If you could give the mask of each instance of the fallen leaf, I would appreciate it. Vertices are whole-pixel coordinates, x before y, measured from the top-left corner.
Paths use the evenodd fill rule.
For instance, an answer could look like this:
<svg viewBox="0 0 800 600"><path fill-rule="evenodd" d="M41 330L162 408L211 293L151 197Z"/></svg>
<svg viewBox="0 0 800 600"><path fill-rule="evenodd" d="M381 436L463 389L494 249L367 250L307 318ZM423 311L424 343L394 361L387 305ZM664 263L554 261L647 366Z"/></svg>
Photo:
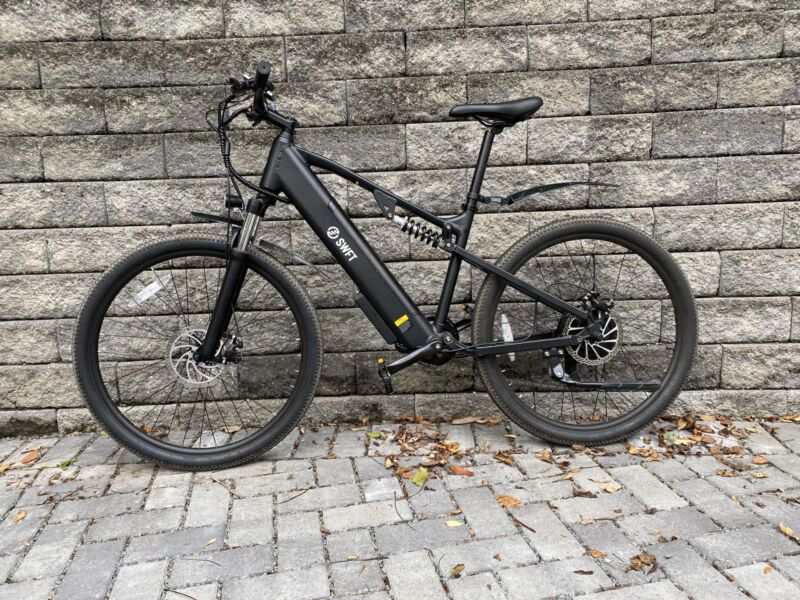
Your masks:
<svg viewBox="0 0 800 600"><path fill-rule="evenodd" d="M514 458L509 455L507 451L499 451L494 455L494 459L498 461L512 466L516 464L515 463Z"/></svg>
<svg viewBox="0 0 800 600"><path fill-rule="evenodd" d="M596 549L591 549L590 552L590 556L595 559L607 557L607 553L603 551Z"/></svg>
<svg viewBox="0 0 800 600"><path fill-rule="evenodd" d="M581 467L576 467L571 470L563 475L563 479L566 480L570 480L577 474L581 472Z"/></svg>
<svg viewBox="0 0 800 600"><path fill-rule="evenodd" d="M347 560L351 561L355 560L359 560L359 556L357 555L349 555L348 557L347 555Z"/></svg>
<svg viewBox="0 0 800 600"><path fill-rule="evenodd" d="M720 469L715 470L716 475L723 477L733 477L737 474L732 470Z"/></svg>
<svg viewBox="0 0 800 600"><path fill-rule="evenodd" d="M205 548L211 545L217 541L217 538L212 538L203 545L203 548Z"/></svg>
<svg viewBox="0 0 800 600"><path fill-rule="evenodd" d="M752 457L752 464L760 465L769 464L770 461L765 457L760 455L756 455Z"/></svg>
<svg viewBox="0 0 800 600"><path fill-rule="evenodd" d="M502 558L500 554L498 553L494 555L493 558L498 561L502 561Z"/></svg>
<svg viewBox="0 0 800 600"><path fill-rule="evenodd" d="M452 464L448 466L449 472L455 475L459 475L463 476L472 477L474 474L474 472L468 469Z"/></svg>
<svg viewBox="0 0 800 600"><path fill-rule="evenodd" d="M503 506L507 508L511 508L519 506L522 502L520 500L512 496L504 495L499 495L496 497L496 501Z"/></svg>
<svg viewBox="0 0 800 600"><path fill-rule="evenodd" d="M710 415L700 415L700 419L707 422L716 420L714 416Z"/></svg>
<svg viewBox="0 0 800 600"><path fill-rule="evenodd" d="M457 527L465 525L465 523L460 521L454 520L448 520L445 524L449 527Z"/></svg>
<svg viewBox="0 0 800 600"><path fill-rule="evenodd" d="M462 571L464 570L465 566L463 563L458 563L451 569L450 573L451 577L455 578L459 578Z"/></svg>
<svg viewBox="0 0 800 600"><path fill-rule="evenodd" d="M27 464L38 460L40 456L38 448L34 448L22 457L23 458L19 461L23 464Z"/></svg>
<svg viewBox="0 0 800 600"><path fill-rule="evenodd" d="M2 463L4 464L0 464L0 474L2 474L9 470L13 468L13 464L11 463Z"/></svg>
<svg viewBox="0 0 800 600"><path fill-rule="evenodd" d="M548 449L542 449L534 454L536 457L546 462L553 463L552 455Z"/></svg>
<svg viewBox="0 0 800 600"><path fill-rule="evenodd" d="M772 566L766 565L763 570L764 574L768 574L772 572L773 570Z"/></svg>
<svg viewBox="0 0 800 600"><path fill-rule="evenodd" d="M379 432L367 432L366 434L368 438L374 439L381 438L382 434Z"/></svg>
<svg viewBox="0 0 800 600"><path fill-rule="evenodd" d="M452 424L457 425L464 425L478 422L479 420L477 417L467 416L463 417L457 418L451 421Z"/></svg>
<svg viewBox="0 0 800 600"><path fill-rule="evenodd" d="M411 479L412 483L419 487L423 487L428 478L428 472L427 468L423 467L419 467L414 473Z"/></svg>
<svg viewBox="0 0 800 600"><path fill-rule="evenodd" d="M386 457L384 462L384 466L386 469L390 469L396 465L395 460L391 457Z"/></svg>
<svg viewBox="0 0 800 600"><path fill-rule="evenodd" d="M14 524L18 523L23 520L27 516L27 512L23 510L19 512L11 519Z"/></svg>
<svg viewBox="0 0 800 600"><path fill-rule="evenodd" d="M622 485L612 481L606 482L598 483L599 487L604 491L608 493L614 493L622 489Z"/></svg>
<svg viewBox="0 0 800 600"><path fill-rule="evenodd" d="M589 518L583 518L580 523L582 525L588 525L595 524L595 519Z"/></svg>
<svg viewBox="0 0 800 600"><path fill-rule="evenodd" d="M783 523L779 523L779 529L781 533L793 540L800 542L800 538L797 537L792 529Z"/></svg>
<svg viewBox="0 0 800 600"><path fill-rule="evenodd" d="M646 553L642 553L635 556L630 559L629 570L651 573L655 571L657 567L656 564L656 556ZM650 570L647 570L648 566Z"/></svg>
<svg viewBox="0 0 800 600"><path fill-rule="evenodd" d="M755 478L759 478L759 479L768 477L768 473L761 471L757 472L753 472L752 475Z"/></svg>
<svg viewBox="0 0 800 600"><path fill-rule="evenodd" d="M462 509L454 509L456 510L449 511L448 514L450 516L455 516L459 515L463 513Z"/></svg>

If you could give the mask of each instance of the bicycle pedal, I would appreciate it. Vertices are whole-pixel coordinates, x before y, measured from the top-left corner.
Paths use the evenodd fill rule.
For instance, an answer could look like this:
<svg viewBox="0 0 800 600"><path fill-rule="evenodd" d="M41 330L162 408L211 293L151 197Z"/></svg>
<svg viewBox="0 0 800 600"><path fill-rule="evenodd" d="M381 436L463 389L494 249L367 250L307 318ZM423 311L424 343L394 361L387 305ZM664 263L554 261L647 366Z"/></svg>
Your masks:
<svg viewBox="0 0 800 600"><path fill-rule="evenodd" d="M384 386L386 394L393 394L393 388L391 376L386 366L384 358L380 357L382 358L378 358L378 374Z"/></svg>

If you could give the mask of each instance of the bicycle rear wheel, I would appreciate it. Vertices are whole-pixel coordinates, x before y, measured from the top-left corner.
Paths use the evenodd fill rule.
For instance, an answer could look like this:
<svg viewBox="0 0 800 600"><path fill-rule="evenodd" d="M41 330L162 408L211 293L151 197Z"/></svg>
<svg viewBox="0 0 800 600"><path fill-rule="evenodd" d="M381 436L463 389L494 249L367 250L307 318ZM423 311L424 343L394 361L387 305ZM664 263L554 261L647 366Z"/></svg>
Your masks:
<svg viewBox="0 0 800 600"><path fill-rule="evenodd" d="M588 338L548 354L544 350L488 356L476 362L483 383L497 405L515 422L530 432L557 443L599 444L623 439L649 424L667 407L680 390L691 366L696 340L696 312L689 285L673 257L652 239L632 227L605 219L577 219L558 222L525 236L509 249L498 262L503 269L577 307L591 311L602 327L602 337ZM571 315L564 315L506 285L494 275L487 277L477 297L473 335L476 343L576 335L588 324ZM554 378L559 363L566 377Z"/></svg>
<svg viewBox="0 0 800 600"><path fill-rule="evenodd" d="M123 259L103 276L87 300L77 323L74 346L76 376L91 411L113 437L137 454L172 467L195 470L227 467L252 459L278 443L295 427L310 403L319 378L322 348L319 329L310 301L296 279L278 262L258 251L253 250L228 330L224 333L217 353L222 360L200 364L193 355L203 340L225 271L227 246L223 240L176 238L152 244Z"/></svg>

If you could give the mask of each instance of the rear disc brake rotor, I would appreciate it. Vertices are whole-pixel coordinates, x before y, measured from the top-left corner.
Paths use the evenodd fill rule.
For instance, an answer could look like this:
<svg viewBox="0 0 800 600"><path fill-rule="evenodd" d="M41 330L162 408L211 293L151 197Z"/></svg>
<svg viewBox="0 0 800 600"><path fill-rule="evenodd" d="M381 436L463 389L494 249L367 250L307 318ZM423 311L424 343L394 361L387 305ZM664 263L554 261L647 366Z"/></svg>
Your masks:
<svg viewBox="0 0 800 600"><path fill-rule="evenodd" d="M566 347L567 353L578 363L594 366L602 365L610 361L620 348L622 340L622 331L619 324L612 316L608 315L602 323L601 329L603 337L597 340L587 338L575 345ZM563 335L575 335L581 332L585 326L584 322L573 316L568 319L563 328ZM594 313L595 318L604 319L601 315Z"/></svg>

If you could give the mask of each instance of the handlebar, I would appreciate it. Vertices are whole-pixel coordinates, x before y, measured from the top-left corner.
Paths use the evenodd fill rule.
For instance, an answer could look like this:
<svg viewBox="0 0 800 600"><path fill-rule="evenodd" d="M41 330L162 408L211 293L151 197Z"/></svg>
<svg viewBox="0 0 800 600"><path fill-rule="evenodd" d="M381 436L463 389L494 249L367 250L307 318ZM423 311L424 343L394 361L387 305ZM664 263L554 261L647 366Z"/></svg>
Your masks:
<svg viewBox="0 0 800 600"><path fill-rule="evenodd" d="M254 87L253 110L258 115L263 114L266 108L264 102L264 91L268 89L271 66L268 61L260 61L256 67L254 79Z"/></svg>

